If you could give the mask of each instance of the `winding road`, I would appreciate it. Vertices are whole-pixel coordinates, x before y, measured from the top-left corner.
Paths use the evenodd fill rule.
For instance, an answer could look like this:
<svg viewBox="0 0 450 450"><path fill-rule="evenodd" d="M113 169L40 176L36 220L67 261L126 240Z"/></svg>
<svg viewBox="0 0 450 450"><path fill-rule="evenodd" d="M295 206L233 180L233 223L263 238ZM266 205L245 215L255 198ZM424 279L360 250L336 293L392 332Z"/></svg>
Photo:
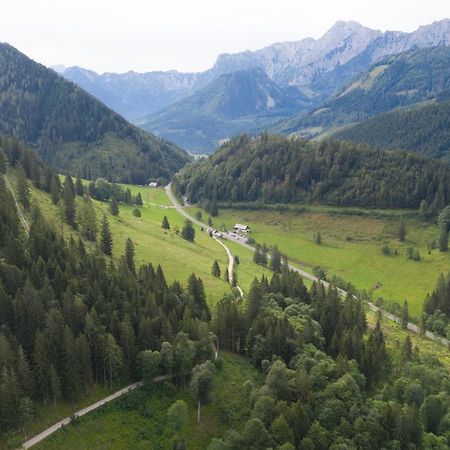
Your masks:
<svg viewBox="0 0 450 450"><path fill-rule="evenodd" d="M171 185L170 184L165 187L166 193L173 205L177 212L184 216L187 219L199 226L205 230L208 228L208 225L193 217L183 209L178 200L171 189ZM233 284L234 270L233 271L234 263L234 258L229 248L220 240L215 236L212 238L219 243L224 249L228 257L228 270L229 280L230 284ZM243 291L239 285L236 285L242 299L244 295ZM253 247L249 246L248 247L253 250ZM244 245L247 246L247 244Z"/></svg>
<svg viewBox="0 0 450 450"><path fill-rule="evenodd" d="M206 225L199 221L192 218L181 206L171 189L170 183L165 189L169 198L178 212L190 220L194 222L199 226L206 227ZM401 323L400 317L380 308L371 302L365 300L370 310L376 312L380 311L382 315L388 319L397 323ZM298 273L303 277L310 280L323 283L325 287L329 287L329 283L320 279L312 274L290 264L289 265L289 269ZM443 345L449 348L449 340L437 334L427 330L424 334L427 338ZM422 329L412 322L407 322L407 329L416 334L422 334ZM255 251L254 247L250 246L250 245L240 241L232 239L228 235L224 235L224 238L232 241L250 250ZM348 292L338 287L337 289L341 296L346 296ZM222 243L226 249L227 247Z"/></svg>

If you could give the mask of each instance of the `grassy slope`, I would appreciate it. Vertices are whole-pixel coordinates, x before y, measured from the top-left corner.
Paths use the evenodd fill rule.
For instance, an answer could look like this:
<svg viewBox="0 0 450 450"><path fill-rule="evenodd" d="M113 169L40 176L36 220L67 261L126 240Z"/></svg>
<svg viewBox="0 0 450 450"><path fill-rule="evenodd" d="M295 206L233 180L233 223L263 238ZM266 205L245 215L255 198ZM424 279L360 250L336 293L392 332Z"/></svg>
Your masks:
<svg viewBox="0 0 450 450"><path fill-rule="evenodd" d="M401 353L404 341L407 335L410 336L413 346L419 348L421 354L428 353L438 358L440 362L446 366L449 371L450 369L450 355L448 349L436 342L432 341L413 332L402 329L398 323L384 319L382 319L381 326L386 340L386 344L391 356L395 360L399 360L401 357ZM375 326L377 320L376 315L373 311L367 310L366 313L367 321L370 327Z"/></svg>
<svg viewBox="0 0 450 450"><path fill-rule="evenodd" d="M146 391L144 415L135 409L123 410L118 407L118 401L114 401L110 405L80 419L75 425L71 425L53 435L36 447L36 449L63 449L71 450L92 448L113 450L132 449L171 449L172 433L166 419L166 411L178 398L187 402L189 410L189 420L187 430L187 441L189 450L204 449L213 437L220 436L229 428L240 427L247 411L247 406L242 384L248 379L259 382L260 376L254 367L242 357L233 354L223 353L224 367L215 373L212 403L202 406L202 420L200 424L196 424L196 405L187 390L173 390L158 386L152 391Z"/></svg>
<svg viewBox="0 0 450 450"><path fill-rule="evenodd" d="M227 266L227 257L223 249L205 233L197 229L196 242L193 244L186 241L172 231L166 232L161 227L162 217L166 215L172 227L177 225L181 228L185 220L172 208L162 208L171 204L163 189L154 189L133 185L122 185L130 188L133 196L140 192L145 203L141 209L142 217L138 219L132 215L133 206L121 205L118 219L108 213L108 204L94 201L99 223L103 212L107 214L114 237L114 256L119 257L123 251L126 239L130 237L135 244L137 263L150 262L161 265L168 280L178 280L184 284L192 271L204 281L207 297L212 307L224 294L231 291L230 285L221 279L214 278L210 272L213 260L218 259L223 271ZM89 395L75 403L59 402L57 415L52 405L42 405L36 401L36 415L27 430L28 437L36 434L54 423L58 420L71 414L84 406L91 404L111 393L106 389L99 385L93 388ZM236 245L236 249L232 249L233 254L238 254L241 261L238 271L239 282L245 292L247 292L253 278L269 271L252 263L252 252ZM38 202L42 212L59 230L61 226L60 212L57 206L53 205L48 195L32 188L32 198ZM69 227L63 224L64 236L78 236ZM14 187L16 183L14 173L10 172L8 176ZM117 389L123 386L116 386Z"/></svg>
<svg viewBox="0 0 450 450"><path fill-rule="evenodd" d="M399 242L396 235L399 219L391 217L350 216L325 213L322 209L299 214L290 212L228 210L223 209L215 221L224 224L230 229L236 222L250 225L253 236L257 242L269 245L277 244L282 252L286 253L292 261L310 270L316 265L323 267L329 275L338 275L354 284L357 288L370 290L380 283L382 285L373 292L374 297L382 297L400 302L407 298L411 315L417 316L421 313L423 300L426 294L433 290L439 274L450 270L450 262L448 254L433 250L428 256L428 244L439 237L438 227L413 218L406 218L407 237L404 243ZM407 259L406 252L408 247L418 248L422 259L418 262ZM398 256L384 256L380 249L385 243L398 252ZM323 243L319 245L315 244L313 236L316 231L321 231Z"/></svg>

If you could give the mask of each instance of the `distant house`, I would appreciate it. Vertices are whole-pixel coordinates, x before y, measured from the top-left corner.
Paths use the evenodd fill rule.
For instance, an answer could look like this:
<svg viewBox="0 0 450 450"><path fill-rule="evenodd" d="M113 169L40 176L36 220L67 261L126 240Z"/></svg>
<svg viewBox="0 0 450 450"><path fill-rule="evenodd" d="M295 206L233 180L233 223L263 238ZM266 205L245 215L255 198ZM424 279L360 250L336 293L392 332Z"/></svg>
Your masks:
<svg viewBox="0 0 450 450"><path fill-rule="evenodd" d="M158 183L156 182L151 182L147 185L150 187L158 187Z"/></svg>
<svg viewBox="0 0 450 450"><path fill-rule="evenodd" d="M250 227L247 225L236 223L234 227L234 229L236 232L240 232L249 233L250 231Z"/></svg>

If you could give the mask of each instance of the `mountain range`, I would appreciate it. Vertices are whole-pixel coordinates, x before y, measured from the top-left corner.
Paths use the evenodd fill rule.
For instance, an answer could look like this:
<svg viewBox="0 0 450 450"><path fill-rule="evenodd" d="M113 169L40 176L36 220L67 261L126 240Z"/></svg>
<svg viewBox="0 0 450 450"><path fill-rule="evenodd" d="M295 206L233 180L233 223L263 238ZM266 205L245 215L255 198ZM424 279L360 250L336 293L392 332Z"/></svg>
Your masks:
<svg viewBox="0 0 450 450"><path fill-rule="evenodd" d="M347 124L358 122L381 113L413 105L421 102L434 100L440 96L445 96L445 92L450 90L450 47L444 46L439 46L430 48L410 50L396 55L387 57L372 66L365 72L355 78L339 92L317 107L309 111L275 126L273 130L286 134L294 133L306 137L313 137Z"/></svg>
<svg viewBox="0 0 450 450"><path fill-rule="evenodd" d="M131 72L120 74L106 73L100 74L77 67L63 69L62 75L79 85L127 118L163 137L170 138L184 148L198 152L209 152L222 140L242 131L252 132L260 126L267 128L268 122L260 117L272 116L275 122L286 115L296 116L316 109L338 93L355 78L383 59L409 50L439 46L447 46L450 42L450 20L446 19L423 27L411 33L392 31L383 32L365 27L354 21L339 21L319 39L306 38L299 41L278 43L256 51L220 55L212 68L206 71L197 73L183 73L174 71L141 73ZM217 80L228 80L222 76L235 72L246 72L260 69L287 96L293 99L295 104L288 110L274 113L270 100L263 112L249 95L249 103L246 107L245 123L235 124L224 123L216 120L227 115L226 111L219 111L220 105L209 115L210 105L203 93L208 92L217 98L223 98L224 86L218 85ZM234 97L247 86L251 91L262 91L267 83L258 76L249 88L249 77L236 77L235 82L226 85L228 99ZM276 128L283 131L297 128L291 124ZM195 105L195 110L188 109L186 105ZM237 84L238 79L243 81L242 87ZM203 104L198 103L201 98L206 99Z"/></svg>
<svg viewBox="0 0 450 450"><path fill-rule="evenodd" d="M73 83L66 80L51 70L33 61L8 44L0 44L0 133L19 139L29 145L44 159L60 170L87 178L105 177L113 181L132 182L142 184L151 179L160 178L166 180L189 160L188 155L174 145L134 126Z"/></svg>

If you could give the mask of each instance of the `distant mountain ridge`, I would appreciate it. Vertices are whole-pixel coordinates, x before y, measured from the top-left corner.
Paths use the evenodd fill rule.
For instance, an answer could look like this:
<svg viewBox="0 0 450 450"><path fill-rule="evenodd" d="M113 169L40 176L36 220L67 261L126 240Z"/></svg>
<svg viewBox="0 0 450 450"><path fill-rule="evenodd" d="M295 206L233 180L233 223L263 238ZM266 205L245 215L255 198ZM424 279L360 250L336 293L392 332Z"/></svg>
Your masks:
<svg viewBox="0 0 450 450"><path fill-rule="evenodd" d="M292 86L306 86L312 83L318 84L320 79L329 73L337 70L365 52L365 65L360 71L387 55L399 53L414 47L422 48L450 43L450 19L446 19L423 27L411 33L391 31L382 32L365 27L354 21L339 21L319 39L308 38L297 41L277 43L259 50L219 55L213 67L205 72L193 73L184 73L175 71L142 73L128 72L123 74L105 73L101 75L79 67L66 68L62 73L65 77L81 86L126 117L132 119L152 113L167 106L171 103L191 94L197 89L204 86L218 76L230 72L260 68L281 87ZM141 108L137 114L128 108L133 98L142 101L138 97L137 93L147 101L148 110L143 113ZM350 81L348 77L342 74L345 82ZM107 99L106 94L115 96Z"/></svg>
<svg viewBox="0 0 450 450"><path fill-rule="evenodd" d="M431 48L410 50L400 54L387 57L370 67L367 71L355 78L339 92L314 109L279 124L275 125L275 131L285 134L295 133L305 137L313 137L334 128L364 120L378 114L409 106L434 99L450 89L450 47L442 45Z"/></svg>
<svg viewBox="0 0 450 450"><path fill-rule="evenodd" d="M136 123L143 128L165 137L191 151L203 153L214 150L222 139L259 127L263 124L289 116L301 109L299 99L291 96L276 84L260 69L253 69L228 73L221 75L210 83L193 94L170 106L161 112Z"/></svg>
<svg viewBox="0 0 450 450"><path fill-rule="evenodd" d="M178 144L190 150L198 151L202 145L208 145L200 152L209 152L217 142L216 138L220 134L219 140L231 137L235 131L252 132L266 127L284 132L298 129L290 123L277 128L269 127L269 122L258 118L258 111L241 127L221 125L222 133L213 133L216 137L211 139L211 128L218 126L214 116L207 117L206 104L200 108L203 112L200 122L195 123L193 115L187 115L181 120L181 111L173 110L184 104L179 102L194 95L220 77L227 74L258 69L263 71L284 93L296 99L298 107L291 110L290 114L294 117L304 112L313 111L338 93L352 80L383 59L409 50L450 45L450 19L444 19L409 33L394 31L383 32L365 27L354 21L339 21L319 39L308 38L292 42L277 43L259 50L220 55L211 69L198 73L162 72L111 74L100 75L80 68L67 68L62 75L83 87L119 113L163 137L176 140ZM167 115L168 111L177 116L176 131L160 125L160 118ZM283 116L275 115L274 120L282 120ZM184 123L188 124L188 128L182 128Z"/></svg>
<svg viewBox="0 0 450 450"><path fill-rule="evenodd" d="M95 98L49 69L35 62L8 44L0 44L0 132L19 139L29 145L44 159L60 170L88 178L104 177L114 181L132 182L141 184L152 178L159 178L167 180L189 160L188 155L174 145L139 129L105 106Z"/></svg>

